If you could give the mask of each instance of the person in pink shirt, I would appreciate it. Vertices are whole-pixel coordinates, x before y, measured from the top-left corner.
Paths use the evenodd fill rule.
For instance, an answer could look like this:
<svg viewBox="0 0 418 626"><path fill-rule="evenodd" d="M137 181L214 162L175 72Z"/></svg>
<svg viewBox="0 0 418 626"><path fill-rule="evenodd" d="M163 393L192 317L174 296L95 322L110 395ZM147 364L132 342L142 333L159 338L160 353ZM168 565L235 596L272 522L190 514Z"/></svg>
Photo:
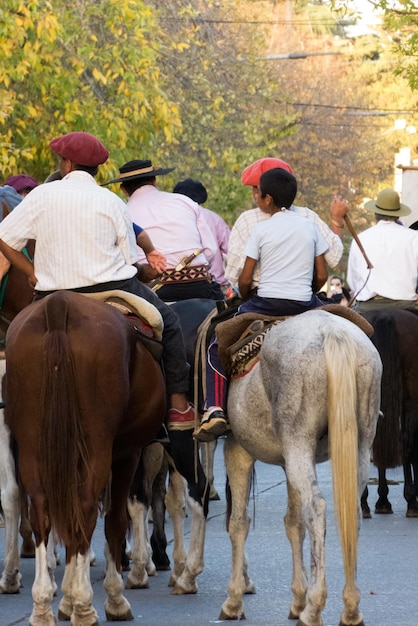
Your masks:
<svg viewBox="0 0 418 626"><path fill-rule="evenodd" d="M158 295L163 301L175 301L193 298L204 298L216 300L223 300L223 294L219 286L212 278L210 267L217 250L217 242L207 222L204 218L201 207L186 196L162 191L157 188L156 177L171 172L173 168L164 169L153 166L151 160L134 160L126 163L119 169L120 173L118 177L106 183L121 183L121 189L129 197L127 208L133 222L141 225L148 233L156 248L166 257L167 269L159 278ZM138 263L143 263L145 255L138 249Z"/></svg>
<svg viewBox="0 0 418 626"><path fill-rule="evenodd" d="M189 197L201 206L204 216L212 230L218 245L218 250L211 264L211 271L216 281L220 286L224 294L227 293L230 283L225 275L225 259L228 252L230 229L226 222L217 213L202 206L207 201L208 195L205 186L199 181L188 178L177 183L173 189L173 193L183 194Z"/></svg>

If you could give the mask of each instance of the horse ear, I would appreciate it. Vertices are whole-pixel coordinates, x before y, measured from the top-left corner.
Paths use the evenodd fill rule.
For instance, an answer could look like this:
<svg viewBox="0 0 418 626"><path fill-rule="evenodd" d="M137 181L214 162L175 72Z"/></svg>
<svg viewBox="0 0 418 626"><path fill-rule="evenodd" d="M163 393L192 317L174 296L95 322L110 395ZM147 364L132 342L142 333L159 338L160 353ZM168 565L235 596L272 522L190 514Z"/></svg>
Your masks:
<svg viewBox="0 0 418 626"><path fill-rule="evenodd" d="M10 211L9 207L5 201L2 201L2 220L9 215Z"/></svg>

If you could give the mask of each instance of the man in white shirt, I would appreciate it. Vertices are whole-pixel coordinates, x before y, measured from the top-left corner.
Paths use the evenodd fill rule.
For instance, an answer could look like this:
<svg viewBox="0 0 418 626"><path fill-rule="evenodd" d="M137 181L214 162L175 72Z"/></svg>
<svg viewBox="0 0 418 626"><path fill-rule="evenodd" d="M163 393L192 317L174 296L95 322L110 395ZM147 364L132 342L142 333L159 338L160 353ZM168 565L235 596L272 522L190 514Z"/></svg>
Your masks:
<svg viewBox="0 0 418 626"><path fill-rule="evenodd" d="M269 214L263 213L258 207L243 212L238 218L232 228L230 236L226 272L226 276L232 285L236 285L244 265L245 260L244 251L245 246L254 227L258 222L270 218ZM325 260L330 267L336 267L342 255L343 245L340 237L344 225L343 218L348 209L347 205L339 196L334 198L331 207L331 222L333 227L339 234L334 233L316 213L308 208L292 205L291 211L314 222L328 245L328 249L325 255ZM256 203L259 192L258 187L261 175L268 170L275 168L281 168L293 174L293 169L287 162L276 158L261 158L243 170L241 178L243 184L252 187L253 196ZM252 287L257 287L260 273L258 265L254 271Z"/></svg>
<svg viewBox="0 0 418 626"><path fill-rule="evenodd" d="M127 206L131 219L147 231L156 248L166 257L167 269L160 278L161 286L158 290L158 296L165 301L175 301L193 298L223 299L222 291L217 283L213 284L209 265L217 252L217 243L199 205L184 195L161 191L156 187L156 177L171 172L173 168L164 169L153 166L150 160L134 160L126 163L120 168L118 177L106 183L121 183L121 188L129 197ZM201 251L183 268L177 269L183 259L192 256L197 250ZM138 250L138 259L140 263L144 260L143 251Z"/></svg>
<svg viewBox="0 0 418 626"><path fill-rule="evenodd" d="M95 136L82 132L73 132L57 138L50 143L50 148L60 157L59 166L62 179L35 187L0 224L0 249L9 261L25 272L35 289L36 297L40 298L54 291L63 289L81 292L94 292L119 289L136 294L154 305L162 315L164 323L163 340L163 361L170 405L168 426L174 430L187 430L194 427L194 411L187 402L185 394L188 389L188 370L184 343L178 316L136 277L137 250L133 226L124 202L115 194L99 186L94 180L99 164L106 162L109 152ZM30 238L36 241L34 266L21 251Z"/></svg>
<svg viewBox="0 0 418 626"><path fill-rule="evenodd" d="M375 214L377 224L359 234L359 239L373 267L369 271L365 259L356 243L352 242L348 260L347 281L357 301L359 313L382 308L408 308L416 310L417 295L418 241L418 232L405 227L398 223L399 218L410 213L411 209L400 201L399 194L393 189L384 189L378 195L376 200L367 201L363 208Z"/></svg>

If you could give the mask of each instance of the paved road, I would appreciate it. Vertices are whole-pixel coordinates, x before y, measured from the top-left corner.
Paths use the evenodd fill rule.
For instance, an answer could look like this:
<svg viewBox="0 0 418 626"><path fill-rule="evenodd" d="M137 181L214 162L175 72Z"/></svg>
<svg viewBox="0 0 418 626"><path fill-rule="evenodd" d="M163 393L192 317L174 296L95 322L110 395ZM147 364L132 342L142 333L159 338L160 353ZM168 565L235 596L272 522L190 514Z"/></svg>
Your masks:
<svg viewBox="0 0 418 626"><path fill-rule="evenodd" d="M389 487L394 513L388 516L376 516L363 522L359 546L358 580L362 595L361 608L367 626L418 626L418 520L406 519L401 471L395 470L388 475L397 483ZM247 544L251 575L258 594L245 597L246 626L290 626L295 623L287 619L290 600L291 559L290 548L284 531L283 518L286 506L286 490L283 470L258 463L255 496L255 527L251 528ZM135 626L202 626L220 623L217 619L222 603L225 599L230 572L230 543L225 527L224 473L221 444L216 453L215 482L222 498L220 502L211 502L206 541L206 566L199 578L199 590L196 596L171 596L168 586L169 573L164 571L150 581L150 589L125 591L133 610ZM318 467L320 484L328 503L327 542L327 571L328 599L324 615L324 626L338 626L342 604L341 596L343 583L341 555L334 525L329 467L327 463ZM33 580L34 562L25 560L22 564L24 586L18 596L0 596L0 626L27 624L32 609L31 586ZM103 525L100 519L94 537L93 545L99 564L91 569L95 604L101 624L105 624L103 582ZM0 567L4 551L4 529L0 529ZM370 503L375 504L376 488L372 485ZM57 570L57 579L60 585L63 569L61 565ZM371 476L376 477L376 469L371 467ZM169 521L168 534L172 538Z"/></svg>

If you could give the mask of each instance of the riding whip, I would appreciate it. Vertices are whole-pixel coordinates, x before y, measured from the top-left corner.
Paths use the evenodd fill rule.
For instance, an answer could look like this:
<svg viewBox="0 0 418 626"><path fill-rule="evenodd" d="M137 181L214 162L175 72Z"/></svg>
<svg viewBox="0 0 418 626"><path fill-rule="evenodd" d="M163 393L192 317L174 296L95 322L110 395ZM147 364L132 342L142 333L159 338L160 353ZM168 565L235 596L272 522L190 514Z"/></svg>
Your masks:
<svg viewBox="0 0 418 626"><path fill-rule="evenodd" d="M368 258L364 249L352 224L350 219L347 214L344 216L344 220L350 232L357 244L366 262L367 266L369 270L373 268L372 264Z"/></svg>
<svg viewBox="0 0 418 626"><path fill-rule="evenodd" d="M363 246L362 245L347 213L344 217L344 220L350 232L357 244L366 262L367 268L369 271L365 282L361 288L353 296L348 303L348 307L351 308L355 302L358 295L364 288L369 278L371 270L373 269L373 265L368 258Z"/></svg>

